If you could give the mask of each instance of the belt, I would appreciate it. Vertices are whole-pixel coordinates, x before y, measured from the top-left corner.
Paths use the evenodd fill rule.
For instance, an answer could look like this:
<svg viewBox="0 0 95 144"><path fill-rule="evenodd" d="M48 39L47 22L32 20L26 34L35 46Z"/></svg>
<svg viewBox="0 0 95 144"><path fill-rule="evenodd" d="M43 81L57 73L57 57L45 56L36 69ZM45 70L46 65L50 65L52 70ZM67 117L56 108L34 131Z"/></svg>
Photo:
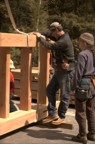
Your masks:
<svg viewBox="0 0 95 144"><path fill-rule="evenodd" d="M91 75L86 75L84 76L82 77L84 78L91 78Z"/></svg>

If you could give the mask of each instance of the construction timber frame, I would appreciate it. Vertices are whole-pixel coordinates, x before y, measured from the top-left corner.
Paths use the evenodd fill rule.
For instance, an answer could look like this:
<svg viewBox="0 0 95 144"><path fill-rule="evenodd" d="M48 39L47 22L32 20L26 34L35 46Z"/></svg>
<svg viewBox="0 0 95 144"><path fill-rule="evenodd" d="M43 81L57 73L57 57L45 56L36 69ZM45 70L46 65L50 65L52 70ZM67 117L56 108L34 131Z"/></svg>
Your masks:
<svg viewBox="0 0 95 144"><path fill-rule="evenodd" d="M39 74L39 85L38 92L37 105L34 109L31 102L32 96L32 94L30 88L30 78L31 64L32 54L30 49L35 48L37 43L35 35L31 34L27 37L27 36L28 35L20 34L4 33L0 33L0 136L19 128L24 126L38 121L45 117L47 114L46 109L47 101L45 91L47 83L48 85L49 79L49 63L50 55L49 51L45 48L40 48L42 47L40 44L39 51L39 69L40 67ZM20 110L11 113L9 112L10 94L10 48L12 47L21 48L21 72L20 79L21 77L20 86ZM27 39L28 37L28 47L27 44Z"/></svg>

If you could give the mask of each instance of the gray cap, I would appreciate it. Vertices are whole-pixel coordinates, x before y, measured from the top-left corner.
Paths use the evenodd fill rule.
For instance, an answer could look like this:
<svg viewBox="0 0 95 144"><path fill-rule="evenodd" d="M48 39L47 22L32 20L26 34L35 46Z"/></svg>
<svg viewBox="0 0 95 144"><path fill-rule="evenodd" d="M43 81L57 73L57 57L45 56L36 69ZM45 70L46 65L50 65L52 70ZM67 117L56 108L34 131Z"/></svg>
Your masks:
<svg viewBox="0 0 95 144"><path fill-rule="evenodd" d="M80 39L81 39L87 42L88 44L93 45L94 45L94 36L90 33L86 33L88 32L84 33L80 35Z"/></svg>
<svg viewBox="0 0 95 144"><path fill-rule="evenodd" d="M54 22L49 26L49 30L55 30L57 28L62 28L62 25L58 22Z"/></svg>

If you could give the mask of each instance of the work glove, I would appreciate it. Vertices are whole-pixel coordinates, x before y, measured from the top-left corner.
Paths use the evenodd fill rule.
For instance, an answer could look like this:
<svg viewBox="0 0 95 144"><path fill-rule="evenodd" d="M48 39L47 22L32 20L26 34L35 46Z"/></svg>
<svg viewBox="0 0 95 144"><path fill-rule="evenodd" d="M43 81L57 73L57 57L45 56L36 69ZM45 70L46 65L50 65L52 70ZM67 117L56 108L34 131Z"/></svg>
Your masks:
<svg viewBox="0 0 95 144"><path fill-rule="evenodd" d="M45 36L41 35L41 33L37 32L32 32L32 34L36 35L38 39L39 38L41 37L45 39Z"/></svg>
<svg viewBox="0 0 95 144"><path fill-rule="evenodd" d="M37 36L39 39L41 37L41 33L37 32L33 32L33 34Z"/></svg>

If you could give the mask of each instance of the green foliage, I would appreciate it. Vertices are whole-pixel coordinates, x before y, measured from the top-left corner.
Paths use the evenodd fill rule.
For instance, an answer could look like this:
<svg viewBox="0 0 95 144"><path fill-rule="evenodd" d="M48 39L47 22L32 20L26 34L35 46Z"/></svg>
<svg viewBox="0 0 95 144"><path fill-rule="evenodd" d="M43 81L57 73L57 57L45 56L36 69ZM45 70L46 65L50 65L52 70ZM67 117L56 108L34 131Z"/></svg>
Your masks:
<svg viewBox="0 0 95 144"><path fill-rule="evenodd" d="M54 21L58 21L62 23L64 30L69 33L73 42L75 50L75 55L76 57L79 51L78 46L78 39L80 34L84 32L90 32L95 35L95 4L94 0L69 0L9 0L9 1L14 19L16 23L18 29L27 33L29 32L36 31L43 31L47 29L50 23ZM8 15L4 1L5 0L0 0L0 31L3 32L14 32L14 30ZM16 66L20 65L19 64L20 58L20 50L16 48L12 48L11 52L12 56L12 58L14 61ZM33 49L33 66L37 65L38 55L38 50L37 47L34 51Z"/></svg>
<svg viewBox="0 0 95 144"><path fill-rule="evenodd" d="M19 48L11 48L11 58L14 62L15 67L18 68L19 68L20 64L20 59L21 57L20 56L21 52Z"/></svg>

